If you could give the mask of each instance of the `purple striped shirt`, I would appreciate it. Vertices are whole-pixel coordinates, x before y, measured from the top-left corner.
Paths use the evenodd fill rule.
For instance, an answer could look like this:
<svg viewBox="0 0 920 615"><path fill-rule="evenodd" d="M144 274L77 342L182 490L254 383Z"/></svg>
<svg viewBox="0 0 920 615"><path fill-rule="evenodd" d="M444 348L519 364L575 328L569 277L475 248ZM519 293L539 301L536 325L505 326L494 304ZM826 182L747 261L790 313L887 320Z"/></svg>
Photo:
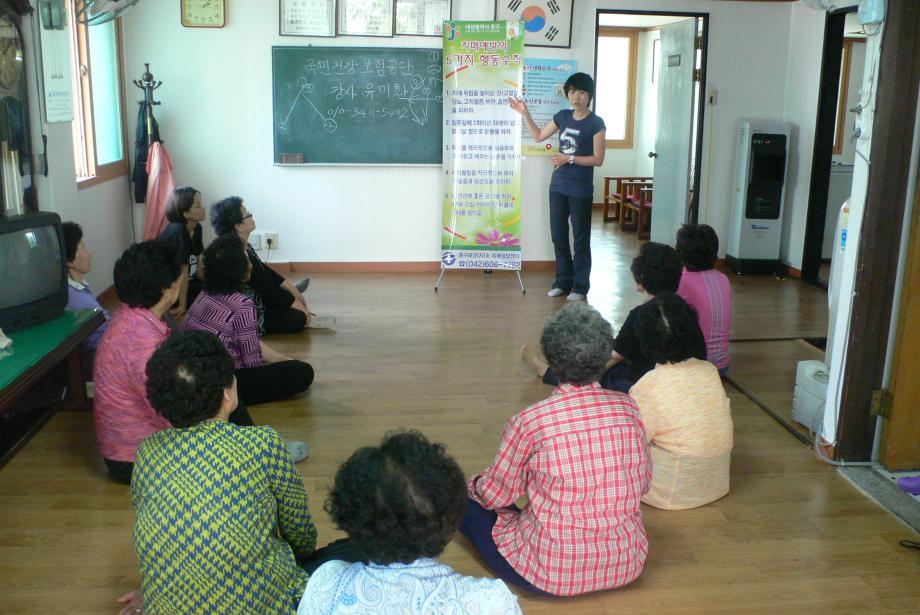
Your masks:
<svg viewBox="0 0 920 615"><path fill-rule="evenodd" d="M239 292L227 295L221 294L212 294L206 291L202 291L189 309L182 327L186 330L191 329L205 330L215 334L224 345L234 362L235 369L251 368L261 366L263 362L259 340L259 332L257 314L255 305L249 297Z"/></svg>
<svg viewBox="0 0 920 615"><path fill-rule="evenodd" d="M684 268L677 293L696 310L707 347L707 359L719 369L728 367L730 360L728 351L732 314L731 288L727 276L715 269L693 272Z"/></svg>

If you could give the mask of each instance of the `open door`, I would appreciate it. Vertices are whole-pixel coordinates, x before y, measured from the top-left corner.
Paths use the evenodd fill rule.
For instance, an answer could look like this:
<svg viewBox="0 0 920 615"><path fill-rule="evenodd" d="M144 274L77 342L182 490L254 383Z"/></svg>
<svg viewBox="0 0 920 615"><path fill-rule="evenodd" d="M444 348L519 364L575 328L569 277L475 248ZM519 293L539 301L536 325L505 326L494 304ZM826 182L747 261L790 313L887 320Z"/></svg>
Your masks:
<svg viewBox="0 0 920 615"><path fill-rule="evenodd" d="M673 244L677 229L686 221L688 200L691 185L690 168L693 126L694 78L696 59L697 17L684 20L661 26L660 76L658 86L657 129L654 151L647 154L654 158L654 183L653 210L651 226L651 241Z"/></svg>

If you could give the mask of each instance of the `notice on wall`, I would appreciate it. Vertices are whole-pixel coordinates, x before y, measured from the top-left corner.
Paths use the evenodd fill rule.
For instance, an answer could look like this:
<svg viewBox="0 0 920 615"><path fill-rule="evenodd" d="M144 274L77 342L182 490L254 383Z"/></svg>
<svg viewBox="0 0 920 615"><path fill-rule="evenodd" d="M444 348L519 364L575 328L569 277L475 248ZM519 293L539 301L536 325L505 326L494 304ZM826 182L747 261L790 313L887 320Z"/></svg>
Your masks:
<svg viewBox="0 0 920 615"><path fill-rule="evenodd" d="M49 123L71 122L73 118L73 101L72 96L69 35L67 30L48 29L40 27L40 34L45 114L45 120Z"/></svg>
<svg viewBox="0 0 920 615"><path fill-rule="evenodd" d="M563 89L565 82L576 70L576 60L531 59L527 58L524 65L524 86L523 99L537 126L541 128L549 123L557 112L570 107ZM535 142L529 130L525 127L522 131L523 155L539 155L550 156L558 152L558 143L554 138L539 144Z"/></svg>
<svg viewBox="0 0 920 615"><path fill-rule="evenodd" d="M478 22L450 21L444 27L443 69L444 97L443 161L444 189L442 212L441 255L442 268L516 270L521 269L521 116L507 105L509 96L519 96L523 83L524 27L521 21L500 21Z"/></svg>

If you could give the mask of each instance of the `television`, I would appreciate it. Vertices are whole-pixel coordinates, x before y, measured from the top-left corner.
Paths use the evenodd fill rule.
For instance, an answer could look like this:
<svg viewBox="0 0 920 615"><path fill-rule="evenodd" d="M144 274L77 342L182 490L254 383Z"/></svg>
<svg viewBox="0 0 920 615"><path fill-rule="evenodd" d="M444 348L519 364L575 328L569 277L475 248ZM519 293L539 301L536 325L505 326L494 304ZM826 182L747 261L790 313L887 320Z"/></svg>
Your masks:
<svg viewBox="0 0 920 615"><path fill-rule="evenodd" d="M29 327L60 316L63 312L68 300L68 274L61 218L56 213L39 212L22 215L0 218L0 269L2 273L0 285L0 329L8 332Z"/></svg>

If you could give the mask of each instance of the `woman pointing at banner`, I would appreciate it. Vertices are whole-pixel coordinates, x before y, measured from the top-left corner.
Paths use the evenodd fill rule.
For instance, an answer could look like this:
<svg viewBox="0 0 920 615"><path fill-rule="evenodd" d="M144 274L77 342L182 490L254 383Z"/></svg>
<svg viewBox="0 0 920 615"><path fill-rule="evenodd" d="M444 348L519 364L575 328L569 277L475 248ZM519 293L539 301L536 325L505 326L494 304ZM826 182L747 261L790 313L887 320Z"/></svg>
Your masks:
<svg viewBox="0 0 920 615"><path fill-rule="evenodd" d="M589 109L595 90L594 80L586 73L575 73L568 78L564 85L565 95L573 108L557 112L551 121L541 129L535 123L524 100L509 96L509 105L521 114L535 141L541 142L559 132L559 153L552 156L553 172L549 190L551 236L554 245L556 264L555 278L552 289L546 294L551 297L566 295L569 301L585 300L590 285L589 278L591 266L590 233L593 196L593 167L602 165L605 154L605 125L603 120ZM571 220L574 243L574 259L569 242L569 218Z"/></svg>

